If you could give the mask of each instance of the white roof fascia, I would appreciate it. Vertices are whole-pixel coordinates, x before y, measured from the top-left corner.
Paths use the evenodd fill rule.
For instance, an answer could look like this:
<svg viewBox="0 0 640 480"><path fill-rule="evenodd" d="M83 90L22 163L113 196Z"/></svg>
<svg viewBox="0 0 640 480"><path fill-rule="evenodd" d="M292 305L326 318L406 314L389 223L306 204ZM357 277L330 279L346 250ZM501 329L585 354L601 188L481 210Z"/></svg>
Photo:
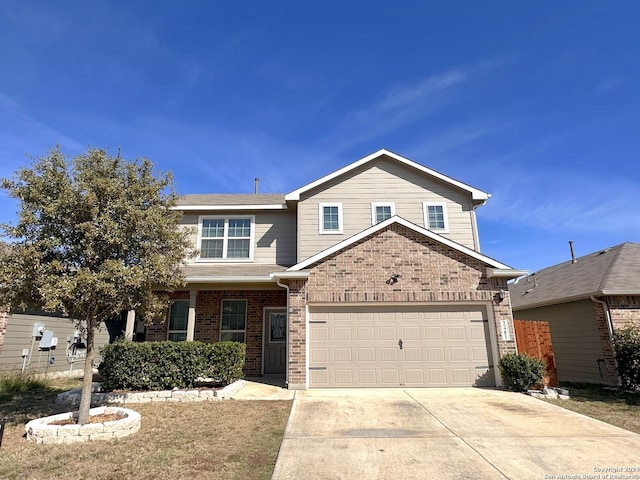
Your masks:
<svg viewBox="0 0 640 480"><path fill-rule="evenodd" d="M365 230L329 248L324 250L313 256L287 269L286 272L301 270L327 257L332 254L357 242L376 232L385 228L393 223L397 223L406 227L418 233L483 262L496 269L514 271L510 267L480 253L412 223L396 215Z"/></svg>
<svg viewBox="0 0 640 480"><path fill-rule="evenodd" d="M187 283L272 283L273 279L269 276L191 276L186 278Z"/></svg>
<svg viewBox="0 0 640 480"><path fill-rule="evenodd" d="M205 211L240 210L282 210L287 209L287 204L274 204L272 205L188 205L171 207L170 209L175 210Z"/></svg>
<svg viewBox="0 0 640 480"><path fill-rule="evenodd" d="M523 270L511 269L507 270L503 269L498 269L489 267L487 270L487 278L506 278L511 279L523 276L528 274L530 272L527 270Z"/></svg>
<svg viewBox="0 0 640 480"><path fill-rule="evenodd" d="M383 155L388 156L406 165L470 193L473 200L485 201L490 198L490 194L474 188L466 184L445 175L385 149L380 150L342 168L321 178L285 195L285 201L298 201L301 194L352 170Z"/></svg>
<svg viewBox="0 0 640 480"><path fill-rule="evenodd" d="M636 288L635 290L602 290L602 292L598 294L599 293L597 293L593 295L614 296L636 296L640 295L640 288Z"/></svg>
<svg viewBox="0 0 640 480"><path fill-rule="evenodd" d="M304 279L310 276L310 271L283 271L281 272L275 272L269 275L275 279Z"/></svg>

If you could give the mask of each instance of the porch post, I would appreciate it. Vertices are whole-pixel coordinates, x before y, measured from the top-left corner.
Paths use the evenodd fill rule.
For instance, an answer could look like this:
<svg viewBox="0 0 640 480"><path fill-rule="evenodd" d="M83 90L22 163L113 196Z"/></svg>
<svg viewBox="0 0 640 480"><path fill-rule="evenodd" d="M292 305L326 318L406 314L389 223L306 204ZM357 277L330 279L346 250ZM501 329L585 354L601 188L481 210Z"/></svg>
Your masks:
<svg viewBox="0 0 640 480"><path fill-rule="evenodd" d="M135 324L135 320L136 316L135 310L128 310L127 313L125 333L125 338L128 340L133 340L133 336Z"/></svg>
<svg viewBox="0 0 640 480"><path fill-rule="evenodd" d="M190 290L190 294L188 314L187 323L187 330L186 341L193 341L194 339L195 326L196 310L196 306L197 290Z"/></svg>

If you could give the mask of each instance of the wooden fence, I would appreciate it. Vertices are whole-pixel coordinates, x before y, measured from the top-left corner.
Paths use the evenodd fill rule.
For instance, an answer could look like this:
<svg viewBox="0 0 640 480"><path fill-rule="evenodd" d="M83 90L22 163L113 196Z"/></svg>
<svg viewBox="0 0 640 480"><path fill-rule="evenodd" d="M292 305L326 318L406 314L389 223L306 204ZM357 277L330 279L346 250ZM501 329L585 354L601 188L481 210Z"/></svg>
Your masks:
<svg viewBox="0 0 640 480"><path fill-rule="evenodd" d="M519 353L525 353L531 356L542 359L547 364L547 374L544 379L545 385L552 386L559 386L558 377L550 330L549 323L545 321L528 321L514 320L514 324L517 347Z"/></svg>

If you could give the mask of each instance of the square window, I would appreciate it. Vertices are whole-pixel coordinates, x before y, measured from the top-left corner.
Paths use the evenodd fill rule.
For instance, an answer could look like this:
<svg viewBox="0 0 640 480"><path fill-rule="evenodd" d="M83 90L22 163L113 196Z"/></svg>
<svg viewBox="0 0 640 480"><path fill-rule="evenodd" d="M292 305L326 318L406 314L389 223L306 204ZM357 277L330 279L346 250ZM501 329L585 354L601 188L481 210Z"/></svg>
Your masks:
<svg viewBox="0 0 640 480"><path fill-rule="evenodd" d="M320 226L319 230L321 234L342 234L342 204L338 203L331 204L319 204Z"/></svg>
<svg viewBox="0 0 640 480"><path fill-rule="evenodd" d="M425 226L429 229L441 233L448 233L448 224L446 204L444 203L433 203L425 202L423 205L424 210Z"/></svg>
<svg viewBox="0 0 640 480"><path fill-rule="evenodd" d="M227 260L244 261L252 259L253 225L253 217L243 218L221 218L201 217L201 226L199 243L200 255L199 259L206 260Z"/></svg>
<svg viewBox="0 0 640 480"><path fill-rule="evenodd" d="M372 225L379 223L388 219L395 215L395 204L392 202L377 202L372 204Z"/></svg>

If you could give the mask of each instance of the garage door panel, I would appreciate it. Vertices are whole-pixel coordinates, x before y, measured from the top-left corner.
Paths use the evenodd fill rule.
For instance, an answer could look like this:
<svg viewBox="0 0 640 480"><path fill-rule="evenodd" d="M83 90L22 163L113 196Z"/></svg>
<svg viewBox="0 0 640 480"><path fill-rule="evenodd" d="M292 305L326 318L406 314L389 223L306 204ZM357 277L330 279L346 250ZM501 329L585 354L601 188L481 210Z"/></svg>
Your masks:
<svg viewBox="0 0 640 480"><path fill-rule="evenodd" d="M381 369L380 374L381 384L387 386L398 386L400 383L400 373L398 369Z"/></svg>
<svg viewBox="0 0 640 480"><path fill-rule="evenodd" d="M350 327L334 327L333 330L333 340L338 341L350 341L352 340L352 336L351 329Z"/></svg>
<svg viewBox="0 0 640 480"><path fill-rule="evenodd" d="M333 348L333 361L336 363L352 363L353 359L352 352L352 348Z"/></svg>
<svg viewBox="0 0 640 480"><path fill-rule="evenodd" d="M392 326L384 326L378 328L379 339L385 341L396 341L399 337L397 332L397 328Z"/></svg>
<svg viewBox="0 0 640 480"><path fill-rule="evenodd" d="M366 348L357 348L357 358L358 362L375 362L376 360L375 351L375 347L370 347Z"/></svg>
<svg viewBox="0 0 640 480"><path fill-rule="evenodd" d="M486 310L480 306L430 306L384 305L386 306L346 307L330 306L310 308L309 340L310 344L310 386L315 387L331 387L420 386L435 387L476 385L481 386L495 385L493 369L489 367L487 348L488 326ZM316 323L321 320L327 323ZM402 338L402 349L399 344Z"/></svg>
<svg viewBox="0 0 640 480"><path fill-rule="evenodd" d="M430 362L444 362L445 360L445 353L443 348L428 348L426 349L427 353L427 361Z"/></svg>
<svg viewBox="0 0 640 480"><path fill-rule="evenodd" d="M404 348L404 358L405 362L423 362L422 348Z"/></svg>
<svg viewBox="0 0 640 480"><path fill-rule="evenodd" d="M399 351L397 347L390 348L379 348L380 356L380 363L390 362L394 362L395 363L399 361L398 356Z"/></svg>
<svg viewBox="0 0 640 480"><path fill-rule="evenodd" d="M357 371L357 375L358 381L356 386L365 386L374 385L378 383L375 369L362 369Z"/></svg>
<svg viewBox="0 0 640 480"><path fill-rule="evenodd" d="M370 341L374 339L375 338L374 327L372 326L370 326L365 327L357 327L356 330L356 340L361 341Z"/></svg>

